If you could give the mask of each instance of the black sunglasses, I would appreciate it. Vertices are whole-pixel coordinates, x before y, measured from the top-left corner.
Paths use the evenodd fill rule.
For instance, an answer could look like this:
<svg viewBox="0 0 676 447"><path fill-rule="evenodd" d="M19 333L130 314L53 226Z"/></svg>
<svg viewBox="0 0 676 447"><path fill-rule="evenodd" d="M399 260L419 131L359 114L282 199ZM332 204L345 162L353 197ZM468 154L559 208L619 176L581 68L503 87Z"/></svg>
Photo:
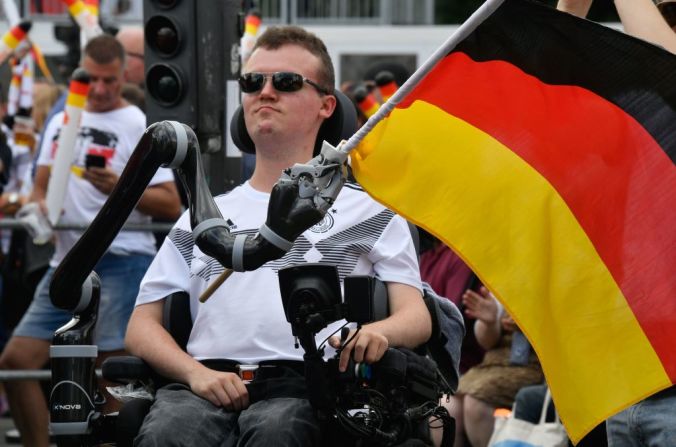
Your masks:
<svg viewBox="0 0 676 447"><path fill-rule="evenodd" d="M325 89L315 82L296 73L290 72L260 73L262 72L250 72L240 76L238 80L242 92L247 93L254 93L259 91L263 88L268 77L272 77L272 84L275 89L281 92L295 92L301 90L304 83L309 84L322 94L328 95L332 93Z"/></svg>

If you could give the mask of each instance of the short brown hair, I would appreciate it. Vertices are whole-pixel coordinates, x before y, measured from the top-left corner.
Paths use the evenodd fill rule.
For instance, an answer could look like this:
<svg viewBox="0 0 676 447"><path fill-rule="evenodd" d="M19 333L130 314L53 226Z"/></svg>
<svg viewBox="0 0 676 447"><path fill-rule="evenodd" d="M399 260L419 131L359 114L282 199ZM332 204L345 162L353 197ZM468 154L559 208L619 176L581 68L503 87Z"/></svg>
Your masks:
<svg viewBox="0 0 676 447"><path fill-rule="evenodd" d="M301 27L293 26L274 26L268 28L257 40L253 50L260 48L275 50L285 45L298 45L317 57L320 63L317 82L329 92L334 91L335 81L335 76L333 64L326 47L322 40L314 34L307 31Z"/></svg>
<svg viewBox="0 0 676 447"><path fill-rule="evenodd" d="M125 52L123 47L119 41L113 36L106 34L102 34L89 40L84 49L84 55L90 57L96 64L107 64L112 62L116 59L120 60L123 67L125 62Z"/></svg>

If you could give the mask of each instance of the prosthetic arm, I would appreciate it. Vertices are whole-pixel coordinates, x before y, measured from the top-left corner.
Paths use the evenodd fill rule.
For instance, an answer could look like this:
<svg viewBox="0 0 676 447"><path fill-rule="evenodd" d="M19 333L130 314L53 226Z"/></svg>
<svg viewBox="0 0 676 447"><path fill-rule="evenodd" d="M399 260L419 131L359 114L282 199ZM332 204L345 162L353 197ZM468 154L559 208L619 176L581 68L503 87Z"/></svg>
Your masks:
<svg viewBox="0 0 676 447"><path fill-rule="evenodd" d="M233 237L227 229L227 225L222 217L199 220L195 220L191 207L191 222L196 243L203 252L216 259L225 267L239 272L254 270L269 261L283 256L292 246L295 239L306 230L321 220L335 200L346 179L345 155L324 141L321 153L306 164L297 164L285 170L271 192L266 221L255 236L240 234Z"/></svg>
<svg viewBox="0 0 676 447"><path fill-rule="evenodd" d="M56 269L50 287L50 298L56 307L74 312L73 319L55 333L51 348L53 389L50 395L50 427L53 433L62 437L78 439L96 432L93 427L108 424L98 408L94 363L98 353L92 341L100 296L100 282L93 269L122 227L159 167L166 166L176 170L187 191L190 204L190 219L195 242L202 251L218 260L224 267L238 271L253 270L267 262L280 257L291 248L293 241L304 231L321 220L334 201L346 178L345 156L326 142L320 154L308 163L287 169L273 189L270 200L267 219L256 235L232 235L214 201L204 177L197 138L189 127L175 122L166 121L150 126L140 140L110 196L92 223Z"/></svg>
<svg viewBox="0 0 676 447"><path fill-rule="evenodd" d="M291 248L294 240L304 231L321 220L336 198L346 179L345 155L325 142L320 154L305 164L297 164L285 171L272 191L266 221L255 235L232 235L209 190L203 172L197 138L189 127L179 123L165 121L149 127L139 142L115 188L93 222L66 256L54 273L50 289L50 296L54 306L71 311L86 307L89 298L83 295L83 283L120 230L158 168L163 165L175 169L186 189L190 205L190 218L195 242L203 252L219 261L224 267L238 271L249 271L280 257Z"/></svg>

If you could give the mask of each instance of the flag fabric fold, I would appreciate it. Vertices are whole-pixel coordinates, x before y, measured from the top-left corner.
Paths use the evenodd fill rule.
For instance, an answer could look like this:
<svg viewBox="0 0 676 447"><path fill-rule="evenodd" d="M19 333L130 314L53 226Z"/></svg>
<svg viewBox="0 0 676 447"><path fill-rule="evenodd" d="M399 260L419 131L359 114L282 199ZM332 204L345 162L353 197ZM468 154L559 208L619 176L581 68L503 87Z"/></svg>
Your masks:
<svg viewBox="0 0 676 447"><path fill-rule="evenodd" d="M676 383L676 230L676 57L656 46L527 0L508 0L433 68L351 154L355 176L372 196L435 235L455 250L495 293L527 335L540 358L558 410L572 440L576 442L601 421L629 405Z"/></svg>

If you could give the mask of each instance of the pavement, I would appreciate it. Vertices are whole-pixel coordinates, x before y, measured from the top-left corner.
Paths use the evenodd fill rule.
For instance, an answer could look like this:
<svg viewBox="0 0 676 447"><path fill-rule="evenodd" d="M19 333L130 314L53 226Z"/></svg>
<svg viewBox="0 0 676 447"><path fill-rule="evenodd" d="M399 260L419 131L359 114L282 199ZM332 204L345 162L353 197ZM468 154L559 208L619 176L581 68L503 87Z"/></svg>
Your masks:
<svg viewBox="0 0 676 447"><path fill-rule="evenodd" d="M15 447L21 445L16 443L10 443L6 438L6 433L7 431L15 428L11 417L7 416L8 417L2 416L0 419L0 447ZM49 445L55 447L55 444L51 444Z"/></svg>
<svg viewBox="0 0 676 447"><path fill-rule="evenodd" d="M0 417L0 447L15 446L18 444L8 444L5 438L5 433L9 430L15 428L12 420L10 417L6 417L2 416L4 417Z"/></svg>

